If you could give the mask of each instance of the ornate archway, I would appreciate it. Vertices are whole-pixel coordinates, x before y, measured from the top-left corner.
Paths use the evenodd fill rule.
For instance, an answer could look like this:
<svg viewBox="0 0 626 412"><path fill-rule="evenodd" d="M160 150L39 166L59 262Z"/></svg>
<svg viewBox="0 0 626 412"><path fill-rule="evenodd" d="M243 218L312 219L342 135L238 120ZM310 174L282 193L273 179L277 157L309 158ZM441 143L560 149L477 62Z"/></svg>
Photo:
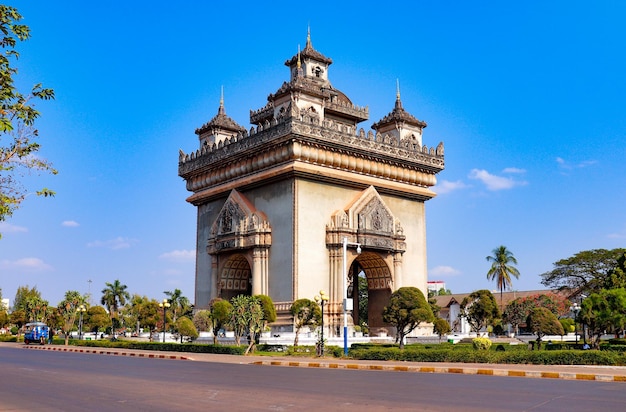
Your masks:
<svg viewBox="0 0 626 412"><path fill-rule="evenodd" d="M217 287L217 296L224 298L226 294L231 297L246 292L253 295L268 294L269 288L268 265L271 242L271 227L264 213L258 210L238 191L232 190L230 194L213 223L207 245L207 252L211 257L214 276L213 280Z"/></svg>
<svg viewBox="0 0 626 412"><path fill-rule="evenodd" d="M387 331L389 327L382 320L382 310L387 304L392 291L402 286L402 256L406 249L405 236L401 223L393 214L374 187L370 186L362 192L342 210L336 211L326 229L326 242L329 250L330 264L331 320L336 326L341 324L343 293L354 300L354 294L358 292L358 281L356 287L348 286L348 290L344 291L343 286L352 284L354 272L356 278L362 270L365 274L368 285L368 324L371 333ZM351 249L347 251L348 268L346 279L343 279L343 241L344 237L351 245L359 243L364 253L358 255ZM351 316L354 324L358 324L358 299L353 301Z"/></svg>
<svg viewBox="0 0 626 412"><path fill-rule="evenodd" d="M384 308L388 303L391 295L393 282L392 275L388 265L379 253L371 252L364 252L356 258L350 268L348 294L353 300L353 322L355 325L359 324L359 317L363 315L360 311L363 310L362 299L367 299L367 324L372 333L377 333L380 328L385 328L388 326L382 319L382 313ZM364 274L367 287L367 292L365 296L359 291L359 280L358 278L360 274Z"/></svg>
<svg viewBox="0 0 626 412"><path fill-rule="evenodd" d="M223 299L229 300L238 295L251 295L252 291L252 280L250 264L243 254L234 254L228 258L221 268L218 291L218 296Z"/></svg>

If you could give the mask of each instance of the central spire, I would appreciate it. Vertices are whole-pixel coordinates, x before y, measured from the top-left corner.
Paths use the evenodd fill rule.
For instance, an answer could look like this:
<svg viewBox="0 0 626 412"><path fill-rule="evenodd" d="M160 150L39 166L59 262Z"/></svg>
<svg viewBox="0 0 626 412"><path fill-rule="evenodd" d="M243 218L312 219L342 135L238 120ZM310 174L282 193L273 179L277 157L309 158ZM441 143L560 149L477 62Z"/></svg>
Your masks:
<svg viewBox="0 0 626 412"><path fill-rule="evenodd" d="M307 30L307 37L306 44L305 48L310 49L314 48L312 46L310 32L310 25L308 25Z"/></svg>
<svg viewBox="0 0 626 412"><path fill-rule="evenodd" d="M397 88L396 98L395 107L397 109L402 109L402 105L401 101L400 92L399 79L396 80L397 86L396 84Z"/></svg>

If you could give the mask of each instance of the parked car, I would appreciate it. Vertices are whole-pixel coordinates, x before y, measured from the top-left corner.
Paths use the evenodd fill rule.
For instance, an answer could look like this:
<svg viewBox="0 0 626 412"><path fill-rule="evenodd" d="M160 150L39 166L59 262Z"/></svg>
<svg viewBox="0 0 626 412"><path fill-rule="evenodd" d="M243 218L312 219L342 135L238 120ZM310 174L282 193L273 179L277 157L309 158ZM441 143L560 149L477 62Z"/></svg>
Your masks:
<svg viewBox="0 0 626 412"><path fill-rule="evenodd" d="M38 343L42 345L46 343L49 337L49 327L45 323L41 322L33 322L31 323L27 323L25 326L24 340L25 344L34 343Z"/></svg>

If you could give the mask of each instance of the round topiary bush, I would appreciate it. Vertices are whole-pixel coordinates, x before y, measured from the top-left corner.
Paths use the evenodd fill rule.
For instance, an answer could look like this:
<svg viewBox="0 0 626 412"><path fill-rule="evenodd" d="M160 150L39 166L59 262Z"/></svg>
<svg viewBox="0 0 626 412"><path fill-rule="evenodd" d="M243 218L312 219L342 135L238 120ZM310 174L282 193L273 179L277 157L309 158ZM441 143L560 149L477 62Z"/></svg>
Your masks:
<svg viewBox="0 0 626 412"><path fill-rule="evenodd" d="M477 337L472 340L472 344L475 350L489 350L492 344L491 340L489 338Z"/></svg>

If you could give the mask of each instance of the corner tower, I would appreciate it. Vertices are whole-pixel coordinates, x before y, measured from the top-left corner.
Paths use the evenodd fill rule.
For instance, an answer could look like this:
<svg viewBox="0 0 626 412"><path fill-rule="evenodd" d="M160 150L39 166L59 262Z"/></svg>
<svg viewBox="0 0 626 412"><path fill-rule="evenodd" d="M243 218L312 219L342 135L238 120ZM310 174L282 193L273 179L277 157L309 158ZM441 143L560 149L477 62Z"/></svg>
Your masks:
<svg viewBox="0 0 626 412"><path fill-rule="evenodd" d="M204 308L215 297L229 298L241 293L269 295L276 304L279 319L272 327L275 332L290 332L294 324L288 312L292 301L302 298L312 299L322 289L329 293L327 336L340 334L344 309L351 315L351 323L357 323L364 316L372 334L387 332L389 328L382 320L381 312L392 291L402 286L416 286L427 294L425 208L423 203L436 195L430 189L436 182L436 176L444 167L443 144L429 148L422 144L422 131L426 124L403 110L398 90L394 109L367 132L357 125L369 118L369 108L356 105L330 82L329 70L332 60L314 49L308 34L305 48L284 63L289 69L289 80L268 96L266 106L250 112L250 129L246 131L225 115L222 100L216 117L199 129L200 147L189 154L179 153L179 172L191 194L186 200L198 208L195 308ZM367 314L359 314L357 302L344 308L344 296L357 298L356 278L365 277L368 287ZM348 264L344 278L343 241L361 244L361 255L349 247L345 257Z"/></svg>

